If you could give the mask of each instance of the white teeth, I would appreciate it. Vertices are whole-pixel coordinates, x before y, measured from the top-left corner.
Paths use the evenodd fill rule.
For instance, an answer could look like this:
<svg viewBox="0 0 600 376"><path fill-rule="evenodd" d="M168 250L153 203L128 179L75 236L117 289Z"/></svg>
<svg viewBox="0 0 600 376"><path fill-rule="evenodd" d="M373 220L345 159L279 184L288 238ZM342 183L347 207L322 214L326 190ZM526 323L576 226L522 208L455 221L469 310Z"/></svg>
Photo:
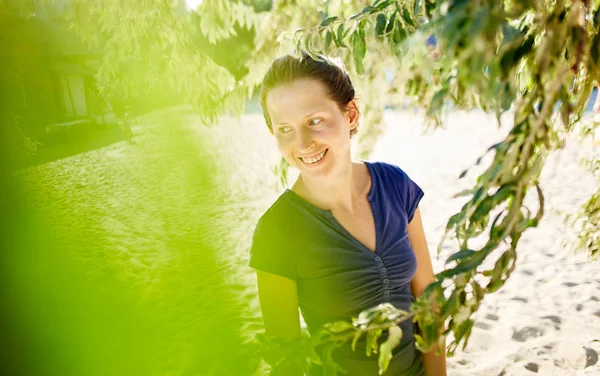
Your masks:
<svg viewBox="0 0 600 376"><path fill-rule="evenodd" d="M322 159L325 154L325 153L327 150L327 149L325 150L315 157L309 158L301 158L303 161L304 162L308 164L312 164Z"/></svg>

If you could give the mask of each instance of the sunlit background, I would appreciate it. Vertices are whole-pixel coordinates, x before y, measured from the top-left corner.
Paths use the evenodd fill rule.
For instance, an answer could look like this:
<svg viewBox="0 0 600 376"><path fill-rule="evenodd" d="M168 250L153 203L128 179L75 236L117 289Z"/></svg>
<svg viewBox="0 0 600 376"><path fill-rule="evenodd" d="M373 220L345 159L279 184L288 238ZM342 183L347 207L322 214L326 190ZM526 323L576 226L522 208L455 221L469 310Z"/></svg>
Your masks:
<svg viewBox="0 0 600 376"><path fill-rule="evenodd" d="M186 83L188 72L151 79L143 89L128 85L135 79L143 80L146 72L127 57L114 56L113 65L131 67L112 79L121 89L101 91L97 79L104 52L86 46L61 15L72 2L57 0L53 2L33 2L33 8L4 7L1 46L7 57L2 63L3 126L2 212L3 220L1 264L3 375L174 375L263 375L266 369L252 340L262 327L253 271L247 267L248 250L255 223L284 187L278 181L279 157L254 95L242 116L224 115L211 127L171 81ZM597 375L598 348L593 328L600 332L600 269L561 245L562 236L573 237L560 215L574 212L595 190L598 182L579 165L579 159L598 154L590 143L579 144L574 136L544 170L542 183L548 194L547 217L543 226L527 234L516 276L481 309L469 349L449 360L449 375L527 374L535 369L541 374ZM383 117L386 129L374 145L370 159L399 164L426 192L421 207L435 270L441 271L445 257L456 250L447 245L438 260L435 252L448 217L460 209L462 202L451 196L473 185L480 167L461 180L456 177L510 130L510 116L501 129L494 118L479 112L450 112L446 119L449 128L423 135L423 113L388 107ZM256 31L239 29L236 38L215 45L198 39L198 45L229 70L231 80L247 73L239 63ZM148 49L149 61L139 63L141 67L154 66L154 44L142 38L131 45ZM186 13L197 8L203 0L185 1ZM582 322L588 322L591 329L576 337Z"/></svg>

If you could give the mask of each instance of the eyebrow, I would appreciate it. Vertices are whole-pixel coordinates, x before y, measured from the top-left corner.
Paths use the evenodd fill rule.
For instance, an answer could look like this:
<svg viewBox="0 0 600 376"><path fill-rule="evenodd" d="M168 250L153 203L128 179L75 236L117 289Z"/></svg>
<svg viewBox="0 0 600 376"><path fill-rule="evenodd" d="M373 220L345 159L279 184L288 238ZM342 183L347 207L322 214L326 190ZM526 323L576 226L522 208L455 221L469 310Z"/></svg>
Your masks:
<svg viewBox="0 0 600 376"><path fill-rule="evenodd" d="M324 114L326 112L324 111L318 111L313 113L312 113L304 117L304 120L306 120L315 116L316 115L320 114ZM289 123L285 122L280 122L275 125L277 126L286 125L290 125Z"/></svg>

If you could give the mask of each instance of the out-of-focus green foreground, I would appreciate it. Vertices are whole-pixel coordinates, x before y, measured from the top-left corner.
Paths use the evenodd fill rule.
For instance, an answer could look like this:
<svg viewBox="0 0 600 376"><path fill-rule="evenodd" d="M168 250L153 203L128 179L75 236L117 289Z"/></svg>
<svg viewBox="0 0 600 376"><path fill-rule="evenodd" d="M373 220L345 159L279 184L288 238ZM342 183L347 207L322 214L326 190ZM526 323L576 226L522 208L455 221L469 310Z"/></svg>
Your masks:
<svg viewBox="0 0 600 376"><path fill-rule="evenodd" d="M239 229L238 223L252 223L239 216L249 215L223 203L231 201L232 189L217 163L219 151L211 144L210 129L193 123L194 115L182 109L158 111L142 117L132 146L122 141L97 150L10 173L3 164L1 191L3 225L1 261L3 359L1 369L2 375L78 375L250 375L259 358L243 345L249 326L261 324L243 296L250 293L240 285L239 268L246 260L231 260L236 247L247 247L247 238L236 244L235 229L251 235L250 228Z"/></svg>

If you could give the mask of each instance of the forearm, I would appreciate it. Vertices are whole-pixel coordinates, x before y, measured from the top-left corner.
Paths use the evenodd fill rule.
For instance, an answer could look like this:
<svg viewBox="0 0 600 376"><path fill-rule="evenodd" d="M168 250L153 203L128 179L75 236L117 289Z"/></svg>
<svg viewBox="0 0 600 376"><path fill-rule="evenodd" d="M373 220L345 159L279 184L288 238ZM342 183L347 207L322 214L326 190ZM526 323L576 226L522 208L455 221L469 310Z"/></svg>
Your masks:
<svg viewBox="0 0 600 376"><path fill-rule="evenodd" d="M440 354L436 356L437 344L430 352L422 353L422 357L425 370L426 376L447 376L446 363L446 346L444 341L440 350Z"/></svg>

